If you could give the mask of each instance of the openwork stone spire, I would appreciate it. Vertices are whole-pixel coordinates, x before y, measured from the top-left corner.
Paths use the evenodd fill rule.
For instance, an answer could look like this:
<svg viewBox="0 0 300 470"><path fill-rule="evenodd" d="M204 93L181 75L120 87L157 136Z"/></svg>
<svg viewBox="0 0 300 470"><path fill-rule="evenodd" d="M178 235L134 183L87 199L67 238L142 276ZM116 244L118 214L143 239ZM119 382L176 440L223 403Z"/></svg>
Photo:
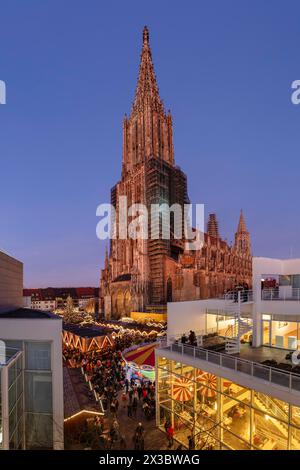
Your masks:
<svg viewBox="0 0 300 470"><path fill-rule="evenodd" d="M250 235L247 229L242 209L241 211L238 226L237 231L235 235L235 249L240 252L243 252L247 254L251 254L251 248Z"/></svg>
<svg viewBox="0 0 300 470"><path fill-rule="evenodd" d="M143 40L139 74L135 96L130 117L125 116L123 124L123 158L122 175L124 176L132 171L140 164L152 157L160 158L172 165L174 164L174 156L172 126L172 118L170 112L166 115L163 103L159 95L159 91L154 70L151 51L149 43L149 32L147 27L144 27L142 39Z"/></svg>
<svg viewBox="0 0 300 470"><path fill-rule="evenodd" d="M159 95L159 91L154 70L152 59L152 55L149 42L149 31L146 25L143 31L143 42L138 81L132 111L132 113L142 111L145 105L150 105L153 110L164 112L164 107Z"/></svg>
<svg viewBox="0 0 300 470"><path fill-rule="evenodd" d="M240 233L247 232L246 224L245 221L242 209L241 209L239 221L237 232Z"/></svg>

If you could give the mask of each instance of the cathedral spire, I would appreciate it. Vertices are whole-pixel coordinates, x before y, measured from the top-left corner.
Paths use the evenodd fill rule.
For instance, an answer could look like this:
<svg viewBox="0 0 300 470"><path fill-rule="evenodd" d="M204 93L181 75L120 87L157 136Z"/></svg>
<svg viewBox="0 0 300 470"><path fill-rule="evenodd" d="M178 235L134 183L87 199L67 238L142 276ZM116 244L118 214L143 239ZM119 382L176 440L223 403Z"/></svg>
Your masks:
<svg viewBox="0 0 300 470"><path fill-rule="evenodd" d="M242 209L241 209L239 221L237 231L235 235L235 248L237 251L246 253L250 255L251 254L251 250L250 235L247 229Z"/></svg>
<svg viewBox="0 0 300 470"><path fill-rule="evenodd" d="M238 233L247 232L247 229L243 213L243 211L241 208L239 222L237 231Z"/></svg>
<svg viewBox="0 0 300 470"><path fill-rule="evenodd" d="M150 105L152 109L159 111L163 111L163 104L160 97L152 60L152 55L149 40L149 31L146 25L143 30L143 42L138 79L133 107L132 111L138 111L143 109L146 104Z"/></svg>
<svg viewBox="0 0 300 470"><path fill-rule="evenodd" d="M143 30L142 39L142 48L137 86L130 116L125 116L123 123L123 146L122 175L123 177L136 169L140 165L152 157L163 160L171 165L175 164L174 163L173 132L172 117L170 113L166 114L163 103L160 97L152 60L152 55L149 42L149 29L145 26Z"/></svg>

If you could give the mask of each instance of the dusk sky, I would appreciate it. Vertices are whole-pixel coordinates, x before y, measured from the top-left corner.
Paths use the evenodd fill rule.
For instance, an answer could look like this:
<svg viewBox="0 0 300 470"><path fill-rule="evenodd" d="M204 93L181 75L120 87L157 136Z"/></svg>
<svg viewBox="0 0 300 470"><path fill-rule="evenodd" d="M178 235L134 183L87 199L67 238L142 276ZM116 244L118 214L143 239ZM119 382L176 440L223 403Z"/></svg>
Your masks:
<svg viewBox="0 0 300 470"><path fill-rule="evenodd" d="M222 237L233 241L241 207L250 231L254 256L300 257L299 183L300 169L300 107L291 103L291 83L300 78L299 29L300 1L223 0L201 1L159 1L39 0L0 0L0 77L7 85L7 105L0 105L0 155L1 161L0 248L24 262L26 287L98 285L106 243L96 239L97 205L110 200L110 188L120 179L122 150L122 120L125 113L129 114L136 85L144 25L148 25L155 69L162 99L173 115L174 129L175 161L187 174L190 200L195 203L204 203L206 214L216 211Z"/></svg>

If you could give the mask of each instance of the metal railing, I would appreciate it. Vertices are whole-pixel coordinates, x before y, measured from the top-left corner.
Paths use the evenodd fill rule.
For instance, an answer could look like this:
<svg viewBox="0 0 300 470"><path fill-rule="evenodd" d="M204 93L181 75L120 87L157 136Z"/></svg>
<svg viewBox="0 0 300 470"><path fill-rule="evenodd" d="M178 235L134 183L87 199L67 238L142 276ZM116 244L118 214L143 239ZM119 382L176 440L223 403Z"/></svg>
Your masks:
<svg viewBox="0 0 300 470"><path fill-rule="evenodd" d="M292 288L288 290L282 290L281 292L279 288L266 288L261 290L261 299L264 300L269 300L274 301L272 300L295 301L300 302L300 288Z"/></svg>
<svg viewBox="0 0 300 470"><path fill-rule="evenodd" d="M218 331L217 325L216 327L200 330L193 330L194 334L195 334L196 338L206 336L210 334L216 334ZM169 336L169 340L174 341L176 340L181 341L181 339L184 335L186 338L188 342L190 331L186 331L186 332L175 334L171 336Z"/></svg>
<svg viewBox="0 0 300 470"><path fill-rule="evenodd" d="M286 371L244 359L226 354L208 350L199 346L194 346L183 344L174 343L168 345L165 349L181 354L184 356L188 356L209 362L221 367L258 378L268 382L271 384L275 384L286 388L300 392L300 374Z"/></svg>
<svg viewBox="0 0 300 470"><path fill-rule="evenodd" d="M234 302L238 302L239 298L241 303L249 302L253 302L253 291L251 290L233 290L235 291L230 291L225 294L222 298L228 301Z"/></svg>

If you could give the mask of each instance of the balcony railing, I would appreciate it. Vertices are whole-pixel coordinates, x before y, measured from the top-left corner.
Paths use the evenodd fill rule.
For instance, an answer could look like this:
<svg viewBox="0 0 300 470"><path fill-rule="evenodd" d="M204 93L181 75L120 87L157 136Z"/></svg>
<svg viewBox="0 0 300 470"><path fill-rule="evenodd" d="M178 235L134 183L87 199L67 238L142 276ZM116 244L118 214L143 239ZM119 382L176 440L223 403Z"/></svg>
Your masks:
<svg viewBox="0 0 300 470"><path fill-rule="evenodd" d="M249 302L253 302L253 290L232 290L234 291L230 291L225 294L221 296L221 298L231 302L236 303L240 302L242 303Z"/></svg>
<svg viewBox="0 0 300 470"><path fill-rule="evenodd" d="M209 362L221 367L225 368L257 378L261 379L271 384L275 384L286 388L300 392L300 374L292 373L294 372L283 371L279 369L230 355L208 350L202 347L183 344L173 343L162 349L172 351L180 354L183 356L188 356Z"/></svg>
<svg viewBox="0 0 300 470"><path fill-rule="evenodd" d="M295 301L300 302L300 288L294 288L281 290L278 288L266 288L262 290L262 297L261 295L262 300L273 301L277 300L286 301Z"/></svg>

